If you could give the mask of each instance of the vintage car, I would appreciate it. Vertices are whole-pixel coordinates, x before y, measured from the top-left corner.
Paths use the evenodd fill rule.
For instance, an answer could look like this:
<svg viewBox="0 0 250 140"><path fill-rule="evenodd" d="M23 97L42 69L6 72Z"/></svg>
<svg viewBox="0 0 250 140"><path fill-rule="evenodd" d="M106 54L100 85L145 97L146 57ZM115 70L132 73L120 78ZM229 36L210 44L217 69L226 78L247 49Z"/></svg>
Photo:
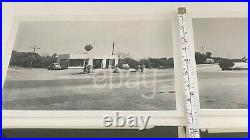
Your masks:
<svg viewBox="0 0 250 140"><path fill-rule="evenodd" d="M62 68L59 63L53 63L48 66L48 70L61 70Z"/></svg>

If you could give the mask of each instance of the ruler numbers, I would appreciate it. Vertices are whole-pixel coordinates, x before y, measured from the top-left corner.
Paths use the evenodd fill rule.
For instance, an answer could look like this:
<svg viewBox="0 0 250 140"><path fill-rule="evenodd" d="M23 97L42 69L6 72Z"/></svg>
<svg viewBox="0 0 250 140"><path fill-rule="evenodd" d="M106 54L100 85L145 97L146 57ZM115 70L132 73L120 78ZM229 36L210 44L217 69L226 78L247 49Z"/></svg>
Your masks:
<svg viewBox="0 0 250 140"><path fill-rule="evenodd" d="M191 138L199 138L199 131L197 128L197 112L196 110L197 106L195 100L195 82L193 78L193 72L191 62L191 57L192 53L191 51L191 47L188 34L188 24L186 16L186 10L184 7L180 7L179 9L178 7L178 14L181 43L182 50L183 70L184 82L185 90L186 102L186 106L188 125L188 136Z"/></svg>

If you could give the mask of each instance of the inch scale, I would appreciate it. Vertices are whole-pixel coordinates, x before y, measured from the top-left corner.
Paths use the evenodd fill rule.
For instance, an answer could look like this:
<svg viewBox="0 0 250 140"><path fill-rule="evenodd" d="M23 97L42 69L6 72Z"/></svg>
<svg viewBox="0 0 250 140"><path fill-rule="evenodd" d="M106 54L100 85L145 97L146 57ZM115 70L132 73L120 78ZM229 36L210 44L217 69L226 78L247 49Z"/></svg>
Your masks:
<svg viewBox="0 0 250 140"><path fill-rule="evenodd" d="M191 61L191 56L193 55L191 51L191 47L189 38L188 33L188 23L186 13L186 8L184 7L179 7L178 9L178 13L179 29L181 40L182 55L183 71L184 81L186 105L187 120L188 124L187 127L187 131L188 137L193 138L198 138L200 137L199 130L197 127L197 106L196 102L195 93L196 86L194 82L194 78Z"/></svg>

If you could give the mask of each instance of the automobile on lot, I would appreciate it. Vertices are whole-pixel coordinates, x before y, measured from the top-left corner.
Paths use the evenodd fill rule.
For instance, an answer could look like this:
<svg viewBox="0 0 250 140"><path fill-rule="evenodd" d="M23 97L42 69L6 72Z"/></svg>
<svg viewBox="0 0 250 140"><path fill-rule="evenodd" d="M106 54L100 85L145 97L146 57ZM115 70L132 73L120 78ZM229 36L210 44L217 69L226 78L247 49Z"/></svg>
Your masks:
<svg viewBox="0 0 250 140"><path fill-rule="evenodd" d="M62 68L59 63L53 63L48 66L48 70L61 70Z"/></svg>

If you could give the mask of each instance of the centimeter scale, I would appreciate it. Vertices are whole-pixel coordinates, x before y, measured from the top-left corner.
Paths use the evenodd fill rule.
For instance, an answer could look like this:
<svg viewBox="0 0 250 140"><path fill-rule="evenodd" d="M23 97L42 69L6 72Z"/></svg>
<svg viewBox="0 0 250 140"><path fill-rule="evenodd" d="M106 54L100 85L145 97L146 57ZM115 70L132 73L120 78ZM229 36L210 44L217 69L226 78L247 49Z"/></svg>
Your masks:
<svg viewBox="0 0 250 140"><path fill-rule="evenodd" d="M193 138L198 138L200 137L199 130L197 127L197 106L195 98L195 89L194 77L191 62L191 57L192 55L190 41L188 34L188 23L186 13L186 8L184 7L179 7L178 10L178 14L179 28L181 43L182 55L183 71L184 81L186 105L187 123L187 133L188 137Z"/></svg>

